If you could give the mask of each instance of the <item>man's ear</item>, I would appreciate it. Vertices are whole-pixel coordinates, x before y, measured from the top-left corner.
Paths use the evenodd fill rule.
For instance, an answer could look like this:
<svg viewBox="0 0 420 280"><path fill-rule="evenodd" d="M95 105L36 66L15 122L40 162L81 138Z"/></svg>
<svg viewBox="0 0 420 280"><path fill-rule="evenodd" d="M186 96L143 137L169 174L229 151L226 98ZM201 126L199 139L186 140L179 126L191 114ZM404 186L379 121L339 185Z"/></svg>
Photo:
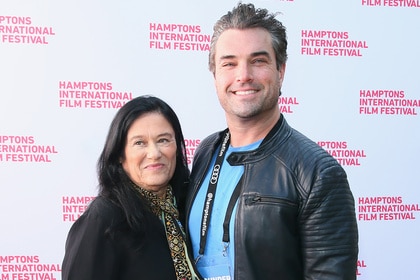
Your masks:
<svg viewBox="0 0 420 280"><path fill-rule="evenodd" d="M286 64L282 64L284 65L281 65L279 71L278 70L279 76L279 95L280 97L282 93L281 92L282 85L284 78L286 68Z"/></svg>
<svg viewBox="0 0 420 280"><path fill-rule="evenodd" d="M286 64L284 62L284 64L280 66L279 72L280 88L283 82L286 68Z"/></svg>

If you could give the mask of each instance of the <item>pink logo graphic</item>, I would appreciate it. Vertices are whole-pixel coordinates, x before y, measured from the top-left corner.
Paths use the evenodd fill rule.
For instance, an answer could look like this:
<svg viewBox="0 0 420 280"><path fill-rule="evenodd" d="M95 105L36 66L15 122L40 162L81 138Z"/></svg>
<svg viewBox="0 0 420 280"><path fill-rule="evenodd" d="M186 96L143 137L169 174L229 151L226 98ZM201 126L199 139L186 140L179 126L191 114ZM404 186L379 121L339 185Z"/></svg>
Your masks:
<svg viewBox="0 0 420 280"><path fill-rule="evenodd" d="M2 43L21 44L49 44L48 38L55 35L55 33L52 27L48 26L36 26L32 24L32 18L30 17L8 16L0 15L0 27L1 41Z"/></svg>

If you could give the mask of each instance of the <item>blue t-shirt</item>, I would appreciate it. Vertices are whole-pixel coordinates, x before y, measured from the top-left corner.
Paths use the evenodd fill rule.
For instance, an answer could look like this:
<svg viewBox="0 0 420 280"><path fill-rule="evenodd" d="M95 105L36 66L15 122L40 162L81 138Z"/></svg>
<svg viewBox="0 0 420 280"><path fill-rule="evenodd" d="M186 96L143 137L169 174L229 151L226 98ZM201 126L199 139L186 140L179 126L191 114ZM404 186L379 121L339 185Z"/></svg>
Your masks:
<svg viewBox="0 0 420 280"><path fill-rule="evenodd" d="M219 174L219 178L214 198L213 208L209 224L207 240L204 254L199 259L197 263L197 269L206 280L228 280L233 279L234 265L234 225L236 209L236 204L233 210L229 225L229 243L223 242L223 224L229 202L234 190L240 179L245 168L241 165L237 166L231 166L226 160L232 152L245 151L256 149L262 141L262 139L247 146L233 148L231 146L227 149L223 164ZM210 173L214 165L216 158L216 153L213 157L211 164L204 181L199 190L192 206L189 222L189 229L193 247L194 258L199 257L201 223L205 198L208 188Z"/></svg>

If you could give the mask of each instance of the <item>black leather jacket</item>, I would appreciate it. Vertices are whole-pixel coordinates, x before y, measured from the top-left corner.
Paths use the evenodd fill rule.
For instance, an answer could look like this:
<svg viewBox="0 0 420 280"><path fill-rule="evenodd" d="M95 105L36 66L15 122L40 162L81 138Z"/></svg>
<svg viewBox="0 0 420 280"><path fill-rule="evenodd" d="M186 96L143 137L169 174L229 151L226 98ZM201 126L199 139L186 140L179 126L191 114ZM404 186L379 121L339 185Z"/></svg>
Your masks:
<svg viewBox="0 0 420 280"><path fill-rule="evenodd" d="M348 184L346 173L336 160L318 145L297 131L290 127L282 116L279 121L256 150L231 154L227 160L232 165L244 165L244 170L242 191L238 201L235 224L235 280L269 280L274 279L291 280L310 279L331 280L356 279L356 272L358 252L358 232L353 197ZM191 177L191 190L187 203L187 219L189 216L192 202L207 172L213 154L220 144L224 131L210 135L201 142L195 153Z"/></svg>

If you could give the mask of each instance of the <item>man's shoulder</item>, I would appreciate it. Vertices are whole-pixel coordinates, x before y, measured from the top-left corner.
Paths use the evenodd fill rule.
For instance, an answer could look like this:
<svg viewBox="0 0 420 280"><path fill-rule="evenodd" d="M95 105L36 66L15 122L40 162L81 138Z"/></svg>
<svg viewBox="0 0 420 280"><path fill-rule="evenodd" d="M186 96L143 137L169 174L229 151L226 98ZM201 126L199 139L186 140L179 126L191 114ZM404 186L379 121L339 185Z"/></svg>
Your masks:
<svg viewBox="0 0 420 280"><path fill-rule="evenodd" d="M304 134L299 131L295 129L291 128L290 130L290 134L282 144L277 146L274 153L280 155L287 156L287 161L295 162L295 163L300 165L321 166L324 168L328 168L334 166L339 166L339 165L335 158L324 149L316 142Z"/></svg>
<svg viewBox="0 0 420 280"><path fill-rule="evenodd" d="M211 156L220 143L224 131L219 131L211 134L206 137L202 140L201 141L194 154L194 156L192 172L194 172L198 166L202 166L205 165L211 160L212 156Z"/></svg>
<svg viewBox="0 0 420 280"><path fill-rule="evenodd" d="M212 146L218 142L221 138L224 132L225 131L218 131L211 134L206 137L200 142L200 146L207 146L211 145Z"/></svg>

